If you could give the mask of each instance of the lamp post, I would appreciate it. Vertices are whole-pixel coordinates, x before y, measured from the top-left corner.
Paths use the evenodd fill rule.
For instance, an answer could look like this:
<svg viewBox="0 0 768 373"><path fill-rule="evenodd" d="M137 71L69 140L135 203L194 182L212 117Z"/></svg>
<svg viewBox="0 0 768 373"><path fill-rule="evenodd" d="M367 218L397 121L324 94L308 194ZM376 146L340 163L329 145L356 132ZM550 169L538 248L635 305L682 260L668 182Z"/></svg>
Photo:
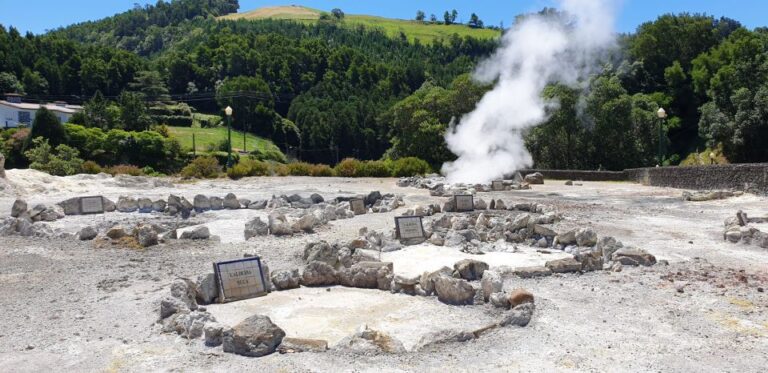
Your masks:
<svg viewBox="0 0 768 373"><path fill-rule="evenodd" d="M663 108L659 108L657 112L657 117L659 118L658 129L659 142L658 145L658 162L657 166L662 165L663 159L662 160L663 154L663 130L662 128L663 122L667 117L667 113Z"/></svg>
<svg viewBox="0 0 768 373"><path fill-rule="evenodd" d="M228 142L228 149L227 168L233 167L232 166L232 153L231 130L231 117L233 110L230 106L228 106L224 109L227 119Z"/></svg>

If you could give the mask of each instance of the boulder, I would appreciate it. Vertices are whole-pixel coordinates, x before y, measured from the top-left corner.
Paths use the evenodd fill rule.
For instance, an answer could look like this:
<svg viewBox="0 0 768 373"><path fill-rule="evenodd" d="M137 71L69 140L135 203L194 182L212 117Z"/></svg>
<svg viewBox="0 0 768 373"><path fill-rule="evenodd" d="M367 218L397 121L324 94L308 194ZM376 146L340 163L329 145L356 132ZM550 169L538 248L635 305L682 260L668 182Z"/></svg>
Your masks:
<svg viewBox="0 0 768 373"><path fill-rule="evenodd" d="M313 204L317 204L322 203L325 201L323 197L320 194L314 193L310 196L310 200L311 200Z"/></svg>
<svg viewBox="0 0 768 373"><path fill-rule="evenodd" d="M80 214L80 197L74 197L58 203L58 204L63 210L66 215L76 215ZM106 210L106 203L105 205L105 212ZM114 206L114 202L113 205Z"/></svg>
<svg viewBox="0 0 768 373"><path fill-rule="evenodd" d="M593 230L589 228L581 228L576 231L575 236L577 245L582 247L589 246L589 247L597 245L598 239L597 234Z"/></svg>
<svg viewBox="0 0 768 373"><path fill-rule="evenodd" d="M218 297L218 290L216 276L212 273L207 273L209 274L198 276L195 289L196 296L196 300L198 304L211 304L215 302Z"/></svg>
<svg viewBox="0 0 768 373"><path fill-rule="evenodd" d="M312 352L323 352L328 350L328 342L324 340L299 338L293 338L285 337L277 350L281 353Z"/></svg>
<svg viewBox="0 0 768 373"><path fill-rule="evenodd" d="M556 233L551 227L539 224L534 224L534 233L545 237L554 237L557 235Z"/></svg>
<svg viewBox="0 0 768 373"><path fill-rule="evenodd" d="M445 266L440 269L436 271L432 272L424 272L421 276L419 281L421 288L425 291L427 295L431 295L434 291L434 284L437 279L441 276L446 276L451 277L453 271L449 267Z"/></svg>
<svg viewBox="0 0 768 373"><path fill-rule="evenodd" d="M268 235L269 231L269 225L258 217L257 217L245 223L244 236L246 242L249 238L260 236L264 236Z"/></svg>
<svg viewBox="0 0 768 373"><path fill-rule="evenodd" d="M381 262L365 261L354 264L349 268L344 268L339 273L339 279L341 285L349 287L373 289L388 290L393 279L393 264L390 262Z"/></svg>
<svg viewBox="0 0 768 373"><path fill-rule="evenodd" d="M336 245L331 245L325 241L317 241L315 242L311 242L305 245L303 256L304 262L309 263L315 261L323 262L334 268L338 267L339 259L339 249Z"/></svg>
<svg viewBox="0 0 768 373"><path fill-rule="evenodd" d="M106 236L111 239L114 240L120 239L126 236L127 236L127 234L125 230L122 226L115 226L106 231Z"/></svg>
<svg viewBox="0 0 768 373"><path fill-rule="evenodd" d="M117 208L116 203L105 197L102 197L103 204L105 213L106 212L112 212L116 211ZM79 212L79 208L78 206L78 210Z"/></svg>
<svg viewBox="0 0 768 373"><path fill-rule="evenodd" d="M331 266L326 263L317 261L311 261L305 268L302 274L302 279L301 283L306 286L329 286L338 285L339 281L337 271Z"/></svg>
<svg viewBox="0 0 768 373"><path fill-rule="evenodd" d="M604 262L608 262L612 260L613 253L622 247L623 247L623 244L614 238L609 236L606 236L599 239L596 248L597 251L602 254Z"/></svg>
<svg viewBox="0 0 768 373"><path fill-rule="evenodd" d="M525 303L534 303L534 298L533 294L521 288L518 288L508 295L508 303L510 307L514 308L519 305Z"/></svg>
<svg viewBox="0 0 768 373"><path fill-rule="evenodd" d="M454 264L454 270L457 271L461 278L470 281L480 280L482 277L484 272L489 268L488 264L477 260L471 259L465 259L459 261Z"/></svg>
<svg viewBox="0 0 768 373"><path fill-rule="evenodd" d="M90 226L86 226L79 231L77 235L79 240L85 241L89 240L93 240L98 234L98 232L94 227Z"/></svg>
<svg viewBox="0 0 768 373"><path fill-rule="evenodd" d="M533 303L523 303L513 308L509 313L505 315L501 322L498 324L501 326L506 326L513 325L523 327L529 324L533 314L535 307Z"/></svg>
<svg viewBox="0 0 768 373"><path fill-rule="evenodd" d="M223 204L223 200L219 197L213 197L209 198L210 205L212 210L221 210L224 208Z"/></svg>
<svg viewBox="0 0 768 373"><path fill-rule="evenodd" d="M524 212L523 214L516 216L513 221L506 226L506 230L511 232L515 232L519 230L527 227L531 219L530 215Z"/></svg>
<svg viewBox="0 0 768 373"><path fill-rule="evenodd" d="M490 294L488 301L495 307L500 308L509 308L509 295L503 292L498 292Z"/></svg>
<svg viewBox="0 0 768 373"><path fill-rule="evenodd" d="M11 209L11 216L15 218L18 218L22 213L26 212L28 207L26 202L24 200L18 199L14 201L14 202Z"/></svg>
<svg viewBox="0 0 768 373"><path fill-rule="evenodd" d="M534 172L536 173L528 174L525 176L524 181L529 184L544 184L544 175L538 172Z"/></svg>
<svg viewBox="0 0 768 373"><path fill-rule="evenodd" d="M158 244L158 235L156 231L149 225L142 225L136 228L136 236L137 240L142 247L148 247L153 246Z"/></svg>
<svg viewBox="0 0 768 373"><path fill-rule="evenodd" d="M135 199L128 197L122 196L118 198L117 207L117 211L127 213L134 212L138 210L138 203Z"/></svg>
<svg viewBox="0 0 768 373"><path fill-rule="evenodd" d="M222 345L223 341L223 335L225 331L225 327L218 323L214 322L212 323L207 323L204 328L204 333L205 345L209 347L216 347ZM231 333L228 329L227 331Z"/></svg>
<svg viewBox="0 0 768 373"><path fill-rule="evenodd" d="M240 207L240 203L235 194L231 193L228 193L225 197L223 201L223 208L228 209L239 209Z"/></svg>
<svg viewBox="0 0 768 373"><path fill-rule="evenodd" d="M317 219L312 213L306 213L300 218L292 225L292 230L295 232L314 232L314 226L319 223Z"/></svg>
<svg viewBox="0 0 768 373"><path fill-rule="evenodd" d="M223 351L244 356L255 357L265 356L274 352L280 344L285 336L285 332L273 323L269 317L261 315L255 315L246 319L230 330L224 331L222 339Z"/></svg>
<svg viewBox="0 0 768 373"><path fill-rule="evenodd" d="M371 191L364 199L365 205L367 206L371 206L375 204L375 203L383 198L382 194L378 191Z"/></svg>
<svg viewBox="0 0 768 373"><path fill-rule="evenodd" d="M577 228L569 231L565 233L560 234L555 237L555 242L556 244L567 245L575 244L577 242L576 237Z"/></svg>
<svg viewBox="0 0 768 373"><path fill-rule="evenodd" d="M274 212L269 215L269 225L270 233L274 235L280 236L285 235L293 235L293 230L292 226L288 223L287 218L282 214L278 212Z"/></svg>
<svg viewBox="0 0 768 373"><path fill-rule="evenodd" d="M656 264L656 258L652 255L644 250L636 248L626 247L622 247L613 253L613 260L622 264L623 265L637 265L650 266Z"/></svg>
<svg viewBox="0 0 768 373"><path fill-rule="evenodd" d="M502 291L503 283L502 275L498 272L493 270L484 270L481 281L481 287L483 291L484 298L487 302L491 295Z"/></svg>
<svg viewBox="0 0 768 373"><path fill-rule="evenodd" d="M513 274L521 278L529 278L549 276L553 273L549 268L541 266L531 266L529 267L518 267L513 270Z"/></svg>
<svg viewBox="0 0 768 373"><path fill-rule="evenodd" d="M474 288L466 280L445 276L443 275L434 280L434 287L440 301L448 304L461 305L472 304L476 293Z"/></svg>
<svg viewBox="0 0 768 373"><path fill-rule="evenodd" d="M152 204L152 210L156 212L164 212L166 209L167 205L165 201L166 200L160 199L155 201Z"/></svg>
<svg viewBox="0 0 768 373"><path fill-rule="evenodd" d="M481 199L478 199L474 204L475 210L485 210L489 207L488 206L485 200Z"/></svg>
<svg viewBox="0 0 768 373"><path fill-rule="evenodd" d="M276 290L285 290L297 288L300 286L301 278L298 269L294 269L292 270L285 270L273 272L271 275L271 280Z"/></svg>
<svg viewBox="0 0 768 373"><path fill-rule="evenodd" d="M140 213L151 213L153 210L153 202L148 198L138 198L137 203L138 209Z"/></svg>
<svg viewBox="0 0 768 373"><path fill-rule="evenodd" d="M503 200L499 199L495 201L495 203L493 209L498 210L506 210L506 205Z"/></svg>
<svg viewBox="0 0 768 373"><path fill-rule="evenodd" d="M256 201L252 202L248 205L248 209L257 210L262 210L266 208L268 200L260 200L260 201Z"/></svg>
<svg viewBox="0 0 768 373"><path fill-rule="evenodd" d="M198 226L194 228L185 231L181 234L180 239L198 240L202 240L210 238L210 232L207 226Z"/></svg>
<svg viewBox="0 0 768 373"><path fill-rule="evenodd" d="M574 258L582 264L582 271L588 272L589 271L595 271L602 270L603 264L603 258L600 252L588 249L586 250L580 251L574 254Z"/></svg>
<svg viewBox="0 0 768 373"><path fill-rule="evenodd" d="M582 267L581 263L572 257L549 261L547 261L544 265L554 273L562 273L579 272Z"/></svg>
<svg viewBox="0 0 768 373"><path fill-rule="evenodd" d="M207 211L211 209L211 200L207 197L203 195L197 194L193 199L193 204L195 211L200 212L202 212Z"/></svg>

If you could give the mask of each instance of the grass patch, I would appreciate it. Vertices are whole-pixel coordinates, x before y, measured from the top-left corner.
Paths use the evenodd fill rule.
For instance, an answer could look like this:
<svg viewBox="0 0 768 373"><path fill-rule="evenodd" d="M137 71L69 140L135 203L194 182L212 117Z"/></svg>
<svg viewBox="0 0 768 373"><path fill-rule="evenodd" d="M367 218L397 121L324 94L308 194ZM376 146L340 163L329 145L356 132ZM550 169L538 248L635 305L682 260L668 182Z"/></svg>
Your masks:
<svg viewBox="0 0 768 373"><path fill-rule="evenodd" d="M400 33L405 34L410 43L418 39L423 43L430 43L441 38L446 41L455 33L461 37L468 36L480 39L494 39L501 35L501 31L488 29L475 29L464 25L456 24L452 25L432 24L410 20L394 19L375 16L346 14L340 25L352 28L361 25L367 28L377 28L382 30L389 36L395 38L400 37ZM266 7L246 12L227 15L219 18L228 20L247 19L247 20L274 19L292 20L309 24L315 23L319 18L322 11L300 6L279 6L277 7Z"/></svg>
<svg viewBox="0 0 768 373"><path fill-rule="evenodd" d="M206 152L210 144L216 146L227 139L227 127L203 128L175 127L168 127L171 137L177 139L183 148L192 150L193 138L193 133L195 138L195 147L197 152ZM259 137L252 134L246 134L246 151L251 152L258 148L263 151L271 151L283 154L278 147L270 140ZM239 151L243 150L243 133L232 129L232 145L233 151Z"/></svg>

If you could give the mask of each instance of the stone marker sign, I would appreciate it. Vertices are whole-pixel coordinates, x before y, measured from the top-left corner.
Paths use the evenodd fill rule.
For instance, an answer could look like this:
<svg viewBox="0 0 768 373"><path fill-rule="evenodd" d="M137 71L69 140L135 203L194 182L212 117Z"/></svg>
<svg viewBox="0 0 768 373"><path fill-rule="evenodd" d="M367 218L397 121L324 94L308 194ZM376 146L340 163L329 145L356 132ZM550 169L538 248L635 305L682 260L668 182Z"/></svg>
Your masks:
<svg viewBox="0 0 768 373"><path fill-rule="evenodd" d="M504 189L504 185L503 180L496 180L492 181L492 190L495 191L503 191Z"/></svg>
<svg viewBox="0 0 768 373"><path fill-rule="evenodd" d="M79 201L80 203L80 214L100 214L105 212L103 198L100 196L90 196L88 197L81 197Z"/></svg>
<svg viewBox="0 0 768 373"><path fill-rule="evenodd" d="M359 215L366 214L367 211L364 200L359 198L355 198L357 199L352 199L348 202L350 202L350 209L356 214L354 215Z"/></svg>
<svg viewBox="0 0 768 373"><path fill-rule="evenodd" d="M472 195L454 195L454 200L455 208L457 212L474 211L474 203Z"/></svg>
<svg viewBox="0 0 768 373"><path fill-rule="evenodd" d="M402 217L395 217L396 229L396 235L398 239L403 240L425 239L425 234L422 223L422 216L404 216Z"/></svg>
<svg viewBox="0 0 768 373"><path fill-rule="evenodd" d="M259 257L251 257L245 259L214 263L214 272L217 280L219 292L219 302L224 303L232 301L252 298L265 295L268 293L260 259Z"/></svg>

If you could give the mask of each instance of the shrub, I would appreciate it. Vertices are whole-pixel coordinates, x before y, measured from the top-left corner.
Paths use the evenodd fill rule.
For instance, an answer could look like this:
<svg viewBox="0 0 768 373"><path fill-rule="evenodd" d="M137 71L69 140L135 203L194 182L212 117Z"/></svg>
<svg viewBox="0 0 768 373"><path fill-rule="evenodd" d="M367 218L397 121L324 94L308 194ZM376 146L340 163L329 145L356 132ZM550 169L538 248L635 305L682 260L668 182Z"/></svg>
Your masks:
<svg viewBox="0 0 768 373"><path fill-rule="evenodd" d="M392 167L392 174L396 177L404 177L428 174L431 170L429 165L426 161L413 157L406 157L394 161Z"/></svg>
<svg viewBox="0 0 768 373"><path fill-rule="evenodd" d="M202 156L196 158L189 164L182 169L181 174L184 178L217 178L221 172L221 167L215 157L207 156Z"/></svg>
<svg viewBox="0 0 768 373"><path fill-rule="evenodd" d="M357 171L357 176L366 177L392 177L392 171L389 164L384 161L365 161L361 163L361 167Z"/></svg>
<svg viewBox="0 0 768 373"><path fill-rule="evenodd" d="M361 163L359 160L352 158L345 158L339 163L335 166L334 171L336 176L343 177L354 177L358 176L357 172L361 167Z"/></svg>
<svg viewBox="0 0 768 373"><path fill-rule="evenodd" d="M216 152L211 152L209 155L216 158L220 166L225 166L227 165L228 157L228 153L225 151L214 151ZM232 163L233 165L239 163L240 157L238 153L233 152L232 155Z"/></svg>
<svg viewBox="0 0 768 373"><path fill-rule="evenodd" d="M243 177L249 176L250 172L250 168L245 163L239 163L232 167L227 170L227 175L229 178L237 180Z"/></svg>
<svg viewBox="0 0 768 373"><path fill-rule="evenodd" d="M308 176L311 174L312 166L311 164L304 162L297 162L293 163L289 163L287 166L289 175L298 176Z"/></svg>
<svg viewBox="0 0 768 373"><path fill-rule="evenodd" d="M245 165L249 168L248 176L266 176L270 175L270 167L268 163L256 160L252 158L248 157L243 159L240 163Z"/></svg>
<svg viewBox="0 0 768 373"><path fill-rule="evenodd" d="M59 145L53 150L47 139L38 137L32 140L30 149L23 154L31 161L30 167L53 175L60 176L72 175L80 171L82 167L83 160L78 157L79 154L77 150L66 145Z"/></svg>
<svg viewBox="0 0 768 373"><path fill-rule="evenodd" d="M82 164L81 168L81 172L87 174L97 174L102 172L102 167L95 162L91 161L86 161Z"/></svg>
<svg viewBox="0 0 768 373"><path fill-rule="evenodd" d="M170 136L170 131L167 125L163 124L161 125L157 125L153 126L151 130L152 130L158 133L165 138L169 138Z"/></svg>
<svg viewBox="0 0 768 373"><path fill-rule="evenodd" d="M273 165L272 170L273 175L278 176L287 176L289 175L289 171L288 167L284 164L277 163Z"/></svg>
<svg viewBox="0 0 768 373"><path fill-rule="evenodd" d="M134 165L128 165L122 164L124 165L116 165L111 167L107 169L107 173L111 174L112 176L119 175L142 176L144 175L142 170L138 167Z"/></svg>
<svg viewBox="0 0 768 373"><path fill-rule="evenodd" d="M310 172L310 176L317 177L329 177L334 176L334 174L333 170L330 166L323 164L313 164L315 165L311 165Z"/></svg>
<svg viewBox="0 0 768 373"><path fill-rule="evenodd" d="M262 161L272 161L286 164L287 160L284 154L278 149L270 147L269 149L258 148L250 153L256 159Z"/></svg>

